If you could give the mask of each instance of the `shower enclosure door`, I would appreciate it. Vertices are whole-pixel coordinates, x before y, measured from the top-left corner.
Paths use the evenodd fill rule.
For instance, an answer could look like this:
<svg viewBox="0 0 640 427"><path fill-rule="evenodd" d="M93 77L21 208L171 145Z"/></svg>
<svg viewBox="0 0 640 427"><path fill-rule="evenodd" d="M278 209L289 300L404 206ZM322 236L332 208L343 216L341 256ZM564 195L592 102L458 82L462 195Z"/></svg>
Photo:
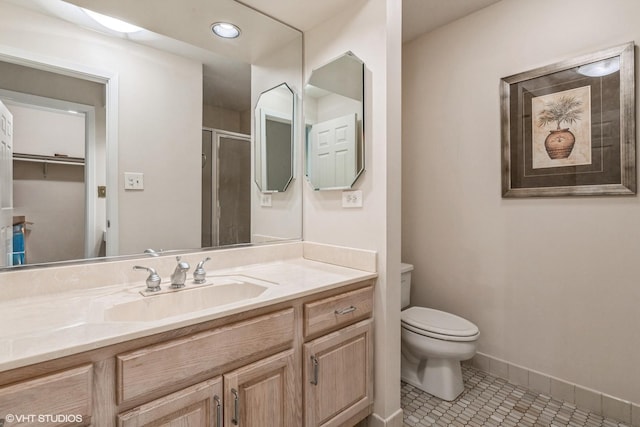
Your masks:
<svg viewBox="0 0 640 427"><path fill-rule="evenodd" d="M203 163L202 182L202 246L206 247L247 243L251 242L251 136L226 131L205 128L202 132Z"/></svg>

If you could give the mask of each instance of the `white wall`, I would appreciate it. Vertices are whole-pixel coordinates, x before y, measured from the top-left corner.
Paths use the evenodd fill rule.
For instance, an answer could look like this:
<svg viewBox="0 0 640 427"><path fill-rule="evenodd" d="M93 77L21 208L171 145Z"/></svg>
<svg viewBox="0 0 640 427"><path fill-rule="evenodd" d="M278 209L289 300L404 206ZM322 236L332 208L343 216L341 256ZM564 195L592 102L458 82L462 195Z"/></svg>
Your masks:
<svg viewBox="0 0 640 427"><path fill-rule="evenodd" d="M202 102L202 67L199 63L119 39L102 36L95 32L81 29L71 24L10 5L2 3L0 7L3 23L0 29L0 47L6 52L26 53L50 58L56 61L112 73L118 77L119 85L118 107L119 175L119 188L107 190L119 195L120 253L140 253L145 247L164 248L191 248L200 246L201 150ZM141 192L124 192L124 171L145 173L145 190Z"/></svg>
<svg viewBox="0 0 640 427"><path fill-rule="evenodd" d="M401 2L390 0L355 1L339 15L305 33L305 67L307 80L312 69L323 65L347 51L351 51L365 62L365 171L355 185L363 194L364 206L360 209L341 209L341 191L315 192L305 181L303 211L304 239L309 241L377 250L379 278L376 286L375 303L376 330L375 335L375 397L373 425L402 425L402 414L400 408L400 294L399 290L400 272L400 142Z"/></svg>
<svg viewBox="0 0 640 427"><path fill-rule="evenodd" d="M64 112L41 109L16 105L11 105L11 111L14 117L14 126L18 132L14 134L14 152L17 153L50 156L57 154L81 158L85 158L85 124L84 115L68 114Z"/></svg>
<svg viewBox="0 0 640 427"><path fill-rule="evenodd" d="M258 242L281 239L299 239L302 234L302 198L303 178L301 140L303 133L303 129L294 129L295 136L294 167L294 177L285 192L272 193L272 207L261 206L260 202L261 192L255 182L255 167L252 163L251 227L251 236L252 242ZM255 61L251 66L252 92L251 98L252 112L256 107L261 93L277 86L286 82L295 95L296 105L296 123L300 123L302 115L300 100L302 92L302 84L300 73L302 66L302 44L300 39L294 39L291 43L274 52L267 54ZM255 114L251 114L252 129L256 130L255 121ZM252 161L256 159L253 154L255 146L252 142ZM253 131L254 139L258 131Z"/></svg>
<svg viewBox="0 0 640 427"><path fill-rule="evenodd" d="M501 167L499 78L634 40L640 44L640 4L635 0L551 0L525 1L505 0L417 39L403 46L403 233L402 252L404 261L415 264L413 303L455 312L475 322L481 330L480 352L632 402L640 402L638 355L640 351L640 287L637 280L640 275L640 204L638 197L515 199L501 199Z"/></svg>
<svg viewBox="0 0 640 427"><path fill-rule="evenodd" d="M306 120L307 124L313 124L356 112L358 122L362 119L360 112L361 108L360 106L362 101L359 101L336 94L329 94L319 98L315 98L307 97L305 102L311 104L309 110L310 114L307 115Z"/></svg>

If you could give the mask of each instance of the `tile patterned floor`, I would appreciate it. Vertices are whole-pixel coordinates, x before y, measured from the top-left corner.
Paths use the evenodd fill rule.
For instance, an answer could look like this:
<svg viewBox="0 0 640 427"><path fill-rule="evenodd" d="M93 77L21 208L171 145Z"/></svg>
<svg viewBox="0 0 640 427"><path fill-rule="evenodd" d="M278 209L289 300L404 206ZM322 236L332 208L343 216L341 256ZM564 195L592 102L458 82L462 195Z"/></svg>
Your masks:
<svg viewBox="0 0 640 427"><path fill-rule="evenodd" d="M404 411L404 427L447 426L500 426L513 427L520 426L531 427L546 426L595 427L627 427L627 425L578 408L576 406L527 389L523 387L510 384L506 380L498 378L469 366L463 365L463 376L465 383L465 391L454 401L448 402L432 396L406 383L402 383L401 394L401 405Z"/></svg>

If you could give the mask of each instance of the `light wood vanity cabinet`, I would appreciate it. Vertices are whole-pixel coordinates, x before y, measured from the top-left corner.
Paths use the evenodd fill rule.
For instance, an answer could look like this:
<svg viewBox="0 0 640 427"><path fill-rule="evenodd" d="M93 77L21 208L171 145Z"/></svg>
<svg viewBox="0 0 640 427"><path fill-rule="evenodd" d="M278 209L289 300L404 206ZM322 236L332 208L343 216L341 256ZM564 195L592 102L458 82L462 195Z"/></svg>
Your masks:
<svg viewBox="0 0 640 427"><path fill-rule="evenodd" d="M11 427L32 425L47 426L70 425L78 426L89 425L92 420L92 365L81 366L41 376L0 388L0 418L6 418L6 425Z"/></svg>
<svg viewBox="0 0 640 427"><path fill-rule="evenodd" d="M188 380L227 366L239 360L248 360L293 344L294 324L294 310L290 308L195 334L190 336L161 343L118 355L117 359L117 399L119 404L159 391Z"/></svg>
<svg viewBox="0 0 640 427"><path fill-rule="evenodd" d="M303 358L304 362L304 393L305 427L315 427L352 426L371 413L373 401L372 327L373 293L372 286L305 304L305 334L307 338L316 336L321 333L326 333L304 344Z"/></svg>
<svg viewBox="0 0 640 427"><path fill-rule="evenodd" d="M140 406L118 415L118 427L163 426L184 426L221 427L217 420L222 418L222 380L221 376L193 386Z"/></svg>
<svg viewBox="0 0 640 427"><path fill-rule="evenodd" d="M225 426L260 427L285 427L299 425L297 407L299 400L297 394L294 350L289 350L267 358L224 375L224 388Z"/></svg>
<svg viewBox="0 0 640 427"><path fill-rule="evenodd" d="M254 427L278 427L353 426L372 412L372 341L373 279L343 287L206 322L0 373L0 414L55 414L78 415L78 419L37 424L45 426L141 427L146 426ZM5 423L5 427L34 424L32 419L22 423Z"/></svg>
<svg viewBox="0 0 640 427"><path fill-rule="evenodd" d="M225 374L140 406L118 415L118 427L171 426L229 427L235 426L256 427L282 427L297 425L296 414L294 354L293 350L288 350Z"/></svg>
<svg viewBox="0 0 640 427"><path fill-rule="evenodd" d="M204 382L135 408L118 416L118 427L149 426L153 425L236 426L250 427L295 425L299 399L295 398L296 390L294 350L290 349L227 372L216 379ZM281 347L292 347L294 334L294 308L279 311L122 354L117 356L117 399L119 404L137 400L198 377L222 370L238 361L254 359L260 355L272 353Z"/></svg>

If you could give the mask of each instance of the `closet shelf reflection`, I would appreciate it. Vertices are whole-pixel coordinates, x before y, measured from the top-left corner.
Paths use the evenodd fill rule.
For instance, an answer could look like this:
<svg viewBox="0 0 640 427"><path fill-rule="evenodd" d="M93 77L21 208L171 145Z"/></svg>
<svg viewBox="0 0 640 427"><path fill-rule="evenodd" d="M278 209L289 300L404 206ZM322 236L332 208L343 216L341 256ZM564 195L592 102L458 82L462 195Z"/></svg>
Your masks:
<svg viewBox="0 0 640 427"><path fill-rule="evenodd" d="M55 156L37 155L31 154L13 153L13 159L19 161L62 164L84 166L85 162L84 158L64 156Z"/></svg>

